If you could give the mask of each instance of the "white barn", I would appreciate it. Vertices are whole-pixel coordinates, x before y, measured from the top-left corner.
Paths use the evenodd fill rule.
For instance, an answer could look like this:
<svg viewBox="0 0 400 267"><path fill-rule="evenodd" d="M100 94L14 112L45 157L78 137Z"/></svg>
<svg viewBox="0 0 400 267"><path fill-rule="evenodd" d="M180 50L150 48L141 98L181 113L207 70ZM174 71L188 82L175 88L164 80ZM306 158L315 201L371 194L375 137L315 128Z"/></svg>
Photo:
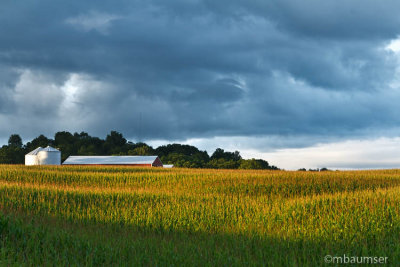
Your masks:
<svg viewBox="0 0 400 267"><path fill-rule="evenodd" d="M39 147L25 155L25 165L61 165L61 153L59 150L49 146L45 148Z"/></svg>

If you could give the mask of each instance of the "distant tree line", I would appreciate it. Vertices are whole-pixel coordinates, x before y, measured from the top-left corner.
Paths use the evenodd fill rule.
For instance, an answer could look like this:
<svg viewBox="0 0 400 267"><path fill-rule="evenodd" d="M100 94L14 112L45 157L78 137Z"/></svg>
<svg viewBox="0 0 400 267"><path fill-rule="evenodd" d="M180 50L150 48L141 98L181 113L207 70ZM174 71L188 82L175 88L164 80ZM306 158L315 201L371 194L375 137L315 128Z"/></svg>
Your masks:
<svg viewBox="0 0 400 267"><path fill-rule="evenodd" d="M313 172L318 172L331 171L331 170L325 167L324 167L320 169L319 168L315 169L311 169L311 167L308 171ZM298 169L298 171L307 171L305 168L300 168L302 169Z"/></svg>
<svg viewBox="0 0 400 267"><path fill-rule="evenodd" d="M72 155L158 155L164 164L172 164L177 167L198 168L233 169L263 169L278 170L277 166L271 166L267 161L260 159L243 159L240 155L239 151L231 152L225 151L218 147L210 157L206 151L200 150L194 146L178 144L170 144L161 146L154 148L142 142L134 143L126 140L121 133L115 131L111 131L104 140L97 137L92 137L87 132L73 133L62 131L55 134L54 139L50 139L43 135L40 135L24 145L21 138L18 134L14 134L9 137L8 144L0 147L0 164L24 164L24 155L40 146L45 147L49 145L58 148L61 152L62 161Z"/></svg>

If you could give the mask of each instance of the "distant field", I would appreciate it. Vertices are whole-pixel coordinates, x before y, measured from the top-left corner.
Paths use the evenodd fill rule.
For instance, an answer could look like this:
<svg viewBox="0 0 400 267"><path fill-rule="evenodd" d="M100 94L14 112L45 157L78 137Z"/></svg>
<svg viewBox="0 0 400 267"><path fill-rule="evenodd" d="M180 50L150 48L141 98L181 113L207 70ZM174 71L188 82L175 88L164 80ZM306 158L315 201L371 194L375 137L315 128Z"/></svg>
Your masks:
<svg viewBox="0 0 400 267"><path fill-rule="evenodd" d="M0 165L0 265L29 265L99 266L103 265L128 266L140 265L167 266L336 266L324 262L324 256L353 256L388 257L387 265L396 266L400 261L400 170L328 172L305 172L175 169L115 167L33 167Z"/></svg>

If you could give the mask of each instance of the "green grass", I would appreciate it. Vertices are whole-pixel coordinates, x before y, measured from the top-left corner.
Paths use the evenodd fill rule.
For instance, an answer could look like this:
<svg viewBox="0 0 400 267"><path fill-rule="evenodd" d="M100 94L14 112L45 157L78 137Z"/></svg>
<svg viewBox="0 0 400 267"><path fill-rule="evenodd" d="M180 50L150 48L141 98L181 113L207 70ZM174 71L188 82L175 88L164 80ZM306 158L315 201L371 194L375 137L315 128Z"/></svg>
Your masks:
<svg viewBox="0 0 400 267"><path fill-rule="evenodd" d="M215 170L172 169L115 167L31 167L6 165L0 167L0 265L13 266L133 266L137 265L158 266L336 266L324 263L324 255L380 256L388 258L388 265L396 266L400 259L400 170L329 172L314 173L310 172Z"/></svg>

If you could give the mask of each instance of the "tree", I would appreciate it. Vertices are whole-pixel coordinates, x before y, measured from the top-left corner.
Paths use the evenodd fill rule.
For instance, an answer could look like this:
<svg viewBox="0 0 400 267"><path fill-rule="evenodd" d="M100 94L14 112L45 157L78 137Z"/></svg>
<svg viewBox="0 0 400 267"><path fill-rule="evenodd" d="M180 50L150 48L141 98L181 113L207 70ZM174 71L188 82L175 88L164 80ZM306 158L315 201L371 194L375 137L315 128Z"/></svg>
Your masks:
<svg viewBox="0 0 400 267"><path fill-rule="evenodd" d="M72 145L75 141L75 137L69 132L63 131L61 132L57 132L55 135L55 146L68 144Z"/></svg>
<svg viewBox="0 0 400 267"><path fill-rule="evenodd" d="M77 149L76 143L78 139L73 135L70 132L64 131L60 132L55 133L54 142L55 146L61 151L61 160L63 161L71 155L76 155L77 153L78 147Z"/></svg>
<svg viewBox="0 0 400 267"><path fill-rule="evenodd" d="M239 151L231 152L226 152L222 149L221 148L217 148L213 154L212 153L211 159L224 159L228 161L230 160L234 161L238 161L242 159L242 158Z"/></svg>
<svg viewBox="0 0 400 267"><path fill-rule="evenodd" d="M122 134L116 131L111 131L109 135L107 135L106 140L105 140L107 144L113 145L116 146L124 146L127 142L127 141L123 136Z"/></svg>
<svg viewBox="0 0 400 267"><path fill-rule="evenodd" d="M0 148L0 163L5 164L23 164L24 160L24 151L22 148L14 146L2 146L4 147Z"/></svg>
<svg viewBox="0 0 400 267"><path fill-rule="evenodd" d="M106 136L106 139L104 145L104 152L107 154L111 154L115 155L117 154L126 153L125 148L126 150L125 144L126 146L127 141L123 136L122 134L116 131L111 131L109 135Z"/></svg>
<svg viewBox="0 0 400 267"><path fill-rule="evenodd" d="M218 158L220 159L213 159L209 161L206 165L207 168L224 169L237 169L239 165L239 161L229 160L227 160L223 158Z"/></svg>
<svg viewBox="0 0 400 267"><path fill-rule="evenodd" d="M45 147L49 145L53 145L54 141L50 139L43 135L41 135L36 138L32 140L32 141L27 143L26 148L29 152L30 151L34 149L35 149L40 146L41 147Z"/></svg>
<svg viewBox="0 0 400 267"><path fill-rule="evenodd" d="M8 146L13 147L22 148L23 145L21 137L17 134L12 134L9 138L8 142Z"/></svg>
<svg viewBox="0 0 400 267"><path fill-rule="evenodd" d="M172 153L177 153L189 156L191 156L198 153L202 153L206 155L207 159L209 157L206 151L201 151L196 147L188 145L174 144L169 144L165 146L161 146L156 149L156 153L160 156L164 156L169 154Z"/></svg>
<svg viewBox="0 0 400 267"><path fill-rule="evenodd" d="M140 146L128 151L128 155L136 155L147 156L154 155L154 149L152 147L145 144L141 146Z"/></svg>
<svg viewBox="0 0 400 267"><path fill-rule="evenodd" d="M217 159L224 158L225 153L223 149L219 148L217 148L211 156L211 159Z"/></svg>
<svg viewBox="0 0 400 267"><path fill-rule="evenodd" d="M74 137L78 139L83 139L90 138L89 134L85 132L82 131L81 133L77 133L77 132L74 133Z"/></svg>
<svg viewBox="0 0 400 267"><path fill-rule="evenodd" d="M185 155L181 153L177 153L173 152L165 156L161 156L161 161L165 164L172 164L177 167L197 168L201 168L206 167L208 160L205 160L204 155L202 152L197 153L192 156Z"/></svg>
<svg viewBox="0 0 400 267"><path fill-rule="evenodd" d="M188 145L176 144L167 144L169 145L159 147L155 150L155 154L159 156L164 164L172 164L178 167L203 168L209 161L209 154L205 151L201 151L196 147Z"/></svg>
<svg viewBox="0 0 400 267"><path fill-rule="evenodd" d="M264 160L260 159L256 159L252 158L254 159L244 160L242 159L240 162L239 169L267 169L274 170L278 169L278 168L274 166L270 166L268 162Z"/></svg>
<svg viewBox="0 0 400 267"><path fill-rule="evenodd" d="M13 163L12 160L12 158L9 153L9 147L7 146L2 146L4 147L0 148L0 164L9 164Z"/></svg>

